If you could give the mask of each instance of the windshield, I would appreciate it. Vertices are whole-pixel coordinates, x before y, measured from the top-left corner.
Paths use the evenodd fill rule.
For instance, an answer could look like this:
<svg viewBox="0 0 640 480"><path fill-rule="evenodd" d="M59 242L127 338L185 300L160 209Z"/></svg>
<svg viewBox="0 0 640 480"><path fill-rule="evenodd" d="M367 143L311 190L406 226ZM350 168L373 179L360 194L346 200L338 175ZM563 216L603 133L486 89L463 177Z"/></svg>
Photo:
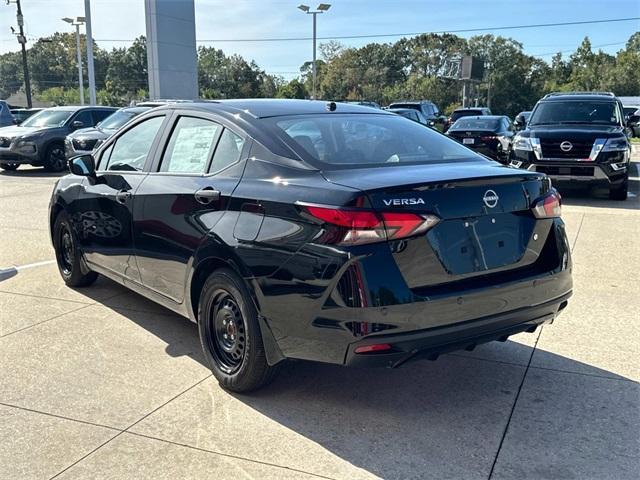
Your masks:
<svg viewBox="0 0 640 480"><path fill-rule="evenodd" d="M64 125L64 124L74 112L73 111L59 110L44 110L37 113L30 117L20 125L24 127L58 127Z"/></svg>
<svg viewBox="0 0 640 480"><path fill-rule="evenodd" d="M463 118L456 121L451 128L453 130L459 129L476 130L496 130L499 124L499 120L495 119L477 118Z"/></svg>
<svg viewBox="0 0 640 480"><path fill-rule="evenodd" d="M479 110L465 110L463 111L454 111L451 115L451 120L454 121L462 117L469 116L473 116L482 115L482 112Z"/></svg>
<svg viewBox="0 0 640 480"><path fill-rule="evenodd" d="M276 117L263 120L271 123L290 145L305 158L310 157L313 163L319 163L321 167L328 169L381 166L396 166L400 164L413 164L436 163L469 159L477 161L479 157L468 149L429 128L400 116L367 114L349 115L320 114L289 117Z"/></svg>
<svg viewBox="0 0 640 480"><path fill-rule="evenodd" d="M531 126L553 124L593 124L620 125L620 120L616 102L576 101L572 101L563 101L543 102L539 103L532 114L529 124Z"/></svg>
<svg viewBox="0 0 640 480"><path fill-rule="evenodd" d="M137 112L120 110L115 112L102 121L97 125L102 129L117 129L141 112Z"/></svg>

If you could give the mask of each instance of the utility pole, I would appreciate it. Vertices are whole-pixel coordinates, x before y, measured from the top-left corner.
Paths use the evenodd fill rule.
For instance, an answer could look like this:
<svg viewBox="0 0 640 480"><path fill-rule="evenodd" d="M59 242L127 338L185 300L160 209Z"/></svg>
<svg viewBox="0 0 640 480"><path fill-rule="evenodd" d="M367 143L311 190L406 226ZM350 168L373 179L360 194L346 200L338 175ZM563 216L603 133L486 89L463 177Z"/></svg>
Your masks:
<svg viewBox="0 0 640 480"><path fill-rule="evenodd" d="M17 35L17 39L21 46L23 67L23 71L25 86L25 91L28 108L32 108L32 102L30 78L28 68L26 46L26 37L24 33L24 20L21 8L20 0L6 0L7 5L13 2L16 3L17 9L17 21L19 32Z"/></svg>
<svg viewBox="0 0 640 480"><path fill-rule="evenodd" d="M84 24L86 18L82 17L77 17L75 20L68 17L62 18L64 22L68 23L76 28L76 39L77 61L78 66L79 88L80 104L84 106L84 83L83 79L82 58L81 52L80 31L80 26Z"/></svg>
<svg viewBox="0 0 640 480"><path fill-rule="evenodd" d="M90 0L85 0L86 39L87 51L87 70L89 87L90 105L97 105L96 95L95 77L94 68L93 43L91 19Z"/></svg>

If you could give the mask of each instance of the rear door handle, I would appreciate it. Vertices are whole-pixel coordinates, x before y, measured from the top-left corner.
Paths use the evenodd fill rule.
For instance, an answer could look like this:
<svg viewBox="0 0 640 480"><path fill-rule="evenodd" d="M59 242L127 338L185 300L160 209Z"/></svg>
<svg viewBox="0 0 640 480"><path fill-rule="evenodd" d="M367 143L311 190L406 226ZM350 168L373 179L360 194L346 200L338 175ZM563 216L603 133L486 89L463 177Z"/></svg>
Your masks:
<svg viewBox="0 0 640 480"><path fill-rule="evenodd" d="M196 200L200 203L205 205L215 201L219 200L220 196L220 191L216 190L212 187L206 187L197 191L196 191L194 195Z"/></svg>
<svg viewBox="0 0 640 480"><path fill-rule="evenodd" d="M115 198L116 196L116 201L121 204L125 204L126 202L131 196L132 195L130 191L121 190L116 193Z"/></svg>

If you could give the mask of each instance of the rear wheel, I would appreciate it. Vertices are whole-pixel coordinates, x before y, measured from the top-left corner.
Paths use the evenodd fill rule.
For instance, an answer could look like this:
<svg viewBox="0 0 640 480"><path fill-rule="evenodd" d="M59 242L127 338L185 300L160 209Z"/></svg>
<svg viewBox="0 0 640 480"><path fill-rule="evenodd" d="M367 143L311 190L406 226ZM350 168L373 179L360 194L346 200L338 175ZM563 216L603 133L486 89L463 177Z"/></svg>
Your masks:
<svg viewBox="0 0 640 480"><path fill-rule="evenodd" d="M95 272L82 273L80 253L77 248L77 243L70 222L66 213L62 212L56 217L54 225L53 241L58 268L63 279L68 286L73 287L77 287L88 286L96 281L98 274Z"/></svg>
<svg viewBox="0 0 640 480"><path fill-rule="evenodd" d="M1 165L0 163L0 168L7 171L14 171L18 169L20 165L21 164L15 163L2 163Z"/></svg>
<svg viewBox="0 0 640 480"><path fill-rule="evenodd" d="M258 320L258 315L251 298L241 278L229 269L220 269L211 274L204 284L201 292L198 311L198 322L200 338L205 358L213 374L223 388L235 392L248 392L259 388L270 382L277 372L278 366L268 366Z"/></svg>
<svg viewBox="0 0 640 480"><path fill-rule="evenodd" d="M44 164L44 168L48 171L55 172L59 172L64 170L67 166L67 162L65 153L63 145L59 144L53 144L48 147L45 155Z"/></svg>
<svg viewBox="0 0 640 480"><path fill-rule="evenodd" d="M626 200L628 196L628 178L626 178L623 183L619 186L610 189L609 194L609 198L613 200L617 200L622 201Z"/></svg>

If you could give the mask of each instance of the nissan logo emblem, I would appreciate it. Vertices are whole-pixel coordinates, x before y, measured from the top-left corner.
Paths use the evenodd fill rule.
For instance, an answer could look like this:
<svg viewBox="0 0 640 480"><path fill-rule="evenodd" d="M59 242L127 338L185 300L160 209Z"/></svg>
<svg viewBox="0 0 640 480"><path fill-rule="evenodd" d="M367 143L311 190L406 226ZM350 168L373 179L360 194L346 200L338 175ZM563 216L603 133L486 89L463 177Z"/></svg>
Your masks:
<svg viewBox="0 0 640 480"><path fill-rule="evenodd" d="M569 141L565 141L560 144L560 149L564 152L569 152L573 147L572 143L569 142Z"/></svg>
<svg viewBox="0 0 640 480"><path fill-rule="evenodd" d="M499 198L495 191L491 190L487 190L484 195L483 197L483 201L488 208L493 208L497 205Z"/></svg>

